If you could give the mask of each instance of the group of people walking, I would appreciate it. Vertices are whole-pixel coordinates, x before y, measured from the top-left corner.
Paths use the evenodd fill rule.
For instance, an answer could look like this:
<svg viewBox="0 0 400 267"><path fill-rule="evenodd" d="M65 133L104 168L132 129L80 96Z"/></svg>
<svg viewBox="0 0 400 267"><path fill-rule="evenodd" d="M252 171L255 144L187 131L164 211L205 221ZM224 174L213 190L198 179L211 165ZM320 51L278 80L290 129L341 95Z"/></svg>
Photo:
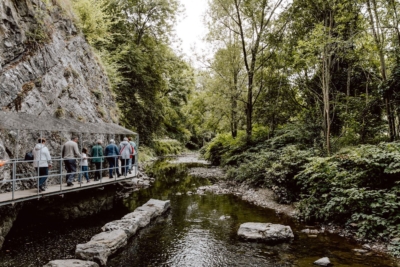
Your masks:
<svg viewBox="0 0 400 267"><path fill-rule="evenodd" d="M136 147L136 143L131 140L131 138L125 137L118 147L115 143L115 140L111 139L103 151L101 139L97 140L95 145L91 149L91 155L89 156L87 148L82 148L82 153L80 153L78 146L79 137L73 136L70 140L65 143L62 148L62 159L67 172L66 177L67 186L72 186L77 172L77 159L80 159L80 169L78 179L80 183L83 175L85 177L87 182L90 182L89 174L89 158L95 166L94 178L95 182L101 179L101 172L104 160L105 157L108 163L109 178L114 178L114 172L117 177L124 176L131 173L132 168L135 163ZM39 138L38 142L32 152L33 156L33 165L36 169L39 177L39 192L45 191L45 182L46 182L49 170L52 166L52 160L48 149L45 145L46 140L43 138ZM119 159L121 162L121 174L119 171Z"/></svg>

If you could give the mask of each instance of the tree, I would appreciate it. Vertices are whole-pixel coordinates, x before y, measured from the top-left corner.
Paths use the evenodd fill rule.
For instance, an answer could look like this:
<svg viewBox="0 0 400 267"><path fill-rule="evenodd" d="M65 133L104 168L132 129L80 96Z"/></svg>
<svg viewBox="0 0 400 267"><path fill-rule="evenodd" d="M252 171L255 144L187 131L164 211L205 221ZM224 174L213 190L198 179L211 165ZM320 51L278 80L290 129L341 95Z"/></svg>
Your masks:
<svg viewBox="0 0 400 267"><path fill-rule="evenodd" d="M261 70L268 57L264 57L262 62L259 59L263 53L267 54L272 52L269 46L265 41L265 36L274 29L274 22L277 16L276 12L278 8L282 7L283 0L270 1L266 0L257 1L243 0L212 0L210 9L211 24L224 29L236 35L240 42L244 67L247 75L247 92L245 114L246 112L246 133L249 138L252 134L253 112L254 105L257 100L257 95L264 89L262 83L256 83L254 79L257 72ZM258 89L257 93L253 94L256 87ZM277 32L284 31L281 27Z"/></svg>
<svg viewBox="0 0 400 267"><path fill-rule="evenodd" d="M113 59L119 67L118 71L122 74L123 78L116 88L117 101L123 116L122 121L126 127L138 131L141 136L141 141L147 144L151 143L156 135L170 134L175 137L179 136L183 138L187 133L182 127L184 119L181 115L180 109L185 102L193 84L193 75L190 68L169 46L172 30L176 16L179 11L178 1L174 0L110 0L107 11L115 20L112 27L112 31L114 35L113 41L107 45L107 51L113 55Z"/></svg>

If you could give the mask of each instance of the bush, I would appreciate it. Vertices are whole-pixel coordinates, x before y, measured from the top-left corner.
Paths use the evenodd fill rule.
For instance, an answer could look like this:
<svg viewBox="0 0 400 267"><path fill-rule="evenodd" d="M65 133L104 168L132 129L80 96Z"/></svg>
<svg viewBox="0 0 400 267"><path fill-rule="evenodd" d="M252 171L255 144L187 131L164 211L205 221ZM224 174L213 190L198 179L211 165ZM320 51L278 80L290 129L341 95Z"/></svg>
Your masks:
<svg viewBox="0 0 400 267"><path fill-rule="evenodd" d="M246 149L245 133L241 130L236 138L232 138L231 134L219 134L206 146L204 154L204 158L210 161L212 165L222 165L229 164L233 165L235 163L236 155L238 155Z"/></svg>
<svg viewBox="0 0 400 267"><path fill-rule="evenodd" d="M397 226L400 222L400 201L399 197L400 167L400 145L396 143L384 143L377 146L367 145L349 149L345 149L330 158L313 158L295 178L300 188L300 199L299 206L300 216L306 220L317 220L357 225L357 231L359 236L371 238L387 238L399 235L400 230Z"/></svg>
<svg viewBox="0 0 400 267"><path fill-rule="evenodd" d="M144 146L140 146L139 149L139 156L138 161L141 162L146 162L152 160L154 160L156 157L154 150L153 151L150 147Z"/></svg>
<svg viewBox="0 0 400 267"><path fill-rule="evenodd" d="M183 148L183 145L178 141L174 139L166 139L164 140L155 140L153 143L153 148L157 156L176 155L182 152Z"/></svg>
<svg viewBox="0 0 400 267"><path fill-rule="evenodd" d="M259 186L267 187L273 190L279 203L290 203L298 199L299 195L298 187L294 176L300 172L313 154L311 151L301 150L296 147L298 146L291 145L280 149L262 149L256 153L252 152L246 152L241 154L242 160L243 162L237 167L228 168L228 178L234 179L238 181L246 181L254 185Z"/></svg>

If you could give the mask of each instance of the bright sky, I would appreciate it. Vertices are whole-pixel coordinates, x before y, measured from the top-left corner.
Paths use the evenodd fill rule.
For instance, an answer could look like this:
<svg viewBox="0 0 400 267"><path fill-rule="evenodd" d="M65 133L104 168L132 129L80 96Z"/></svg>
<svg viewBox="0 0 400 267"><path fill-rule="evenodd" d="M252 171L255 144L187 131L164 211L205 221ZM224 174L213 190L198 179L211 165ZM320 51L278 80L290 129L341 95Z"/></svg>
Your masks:
<svg viewBox="0 0 400 267"><path fill-rule="evenodd" d="M181 47L184 53L193 61L195 61L193 50L192 48L194 47L196 52L200 52L205 46L205 45L202 39L206 33L206 29L203 23L203 16L207 8L207 4L208 0L179 0L185 9L183 16L179 18L178 23L176 27L176 32L178 36L182 42Z"/></svg>

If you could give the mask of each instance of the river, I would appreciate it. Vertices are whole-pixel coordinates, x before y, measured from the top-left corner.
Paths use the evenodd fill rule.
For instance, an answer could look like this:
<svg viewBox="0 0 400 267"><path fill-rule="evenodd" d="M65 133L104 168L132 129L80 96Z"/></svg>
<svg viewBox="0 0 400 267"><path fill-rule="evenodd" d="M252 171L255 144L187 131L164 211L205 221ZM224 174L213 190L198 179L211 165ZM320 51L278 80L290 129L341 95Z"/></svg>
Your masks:
<svg viewBox="0 0 400 267"><path fill-rule="evenodd" d="M118 219L142 205L150 199L171 200L171 211L155 221L148 227L142 230L129 241L128 246L109 259L107 266L120 267L137 266L141 267L156 266L196 267L215 266L266 266L277 267L284 266L299 267L312 266L313 262L323 257L329 257L334 266L352 266L356 267L367 266L398 266L395 261L389 258L371 253L367 255L357 255L351 250L360 246L334 234L321 234L316 237L310 237L300 232L305 226L288 217L279 215L273 210L258 207L245 202L232 195L206 195L188 194L189 190L195 193L198 186L210 184L208 180L191 177L183 166L173 165L161 162L162 168L156 168L157 179L152 187L132 193L129 197L115 203L113 209L90 217L69 221L48 220L45 213L38 213L33 210L22 211L9 234L0 253L0 266L26 267L31 266L42 266L51 260L73 258L76 244L86 242L94 235L100 232L100 228L107 222ZM244 241L236 236L239 225L246 222L269 222L290 225L295 233L294 242L274 245Z"/></svg>

